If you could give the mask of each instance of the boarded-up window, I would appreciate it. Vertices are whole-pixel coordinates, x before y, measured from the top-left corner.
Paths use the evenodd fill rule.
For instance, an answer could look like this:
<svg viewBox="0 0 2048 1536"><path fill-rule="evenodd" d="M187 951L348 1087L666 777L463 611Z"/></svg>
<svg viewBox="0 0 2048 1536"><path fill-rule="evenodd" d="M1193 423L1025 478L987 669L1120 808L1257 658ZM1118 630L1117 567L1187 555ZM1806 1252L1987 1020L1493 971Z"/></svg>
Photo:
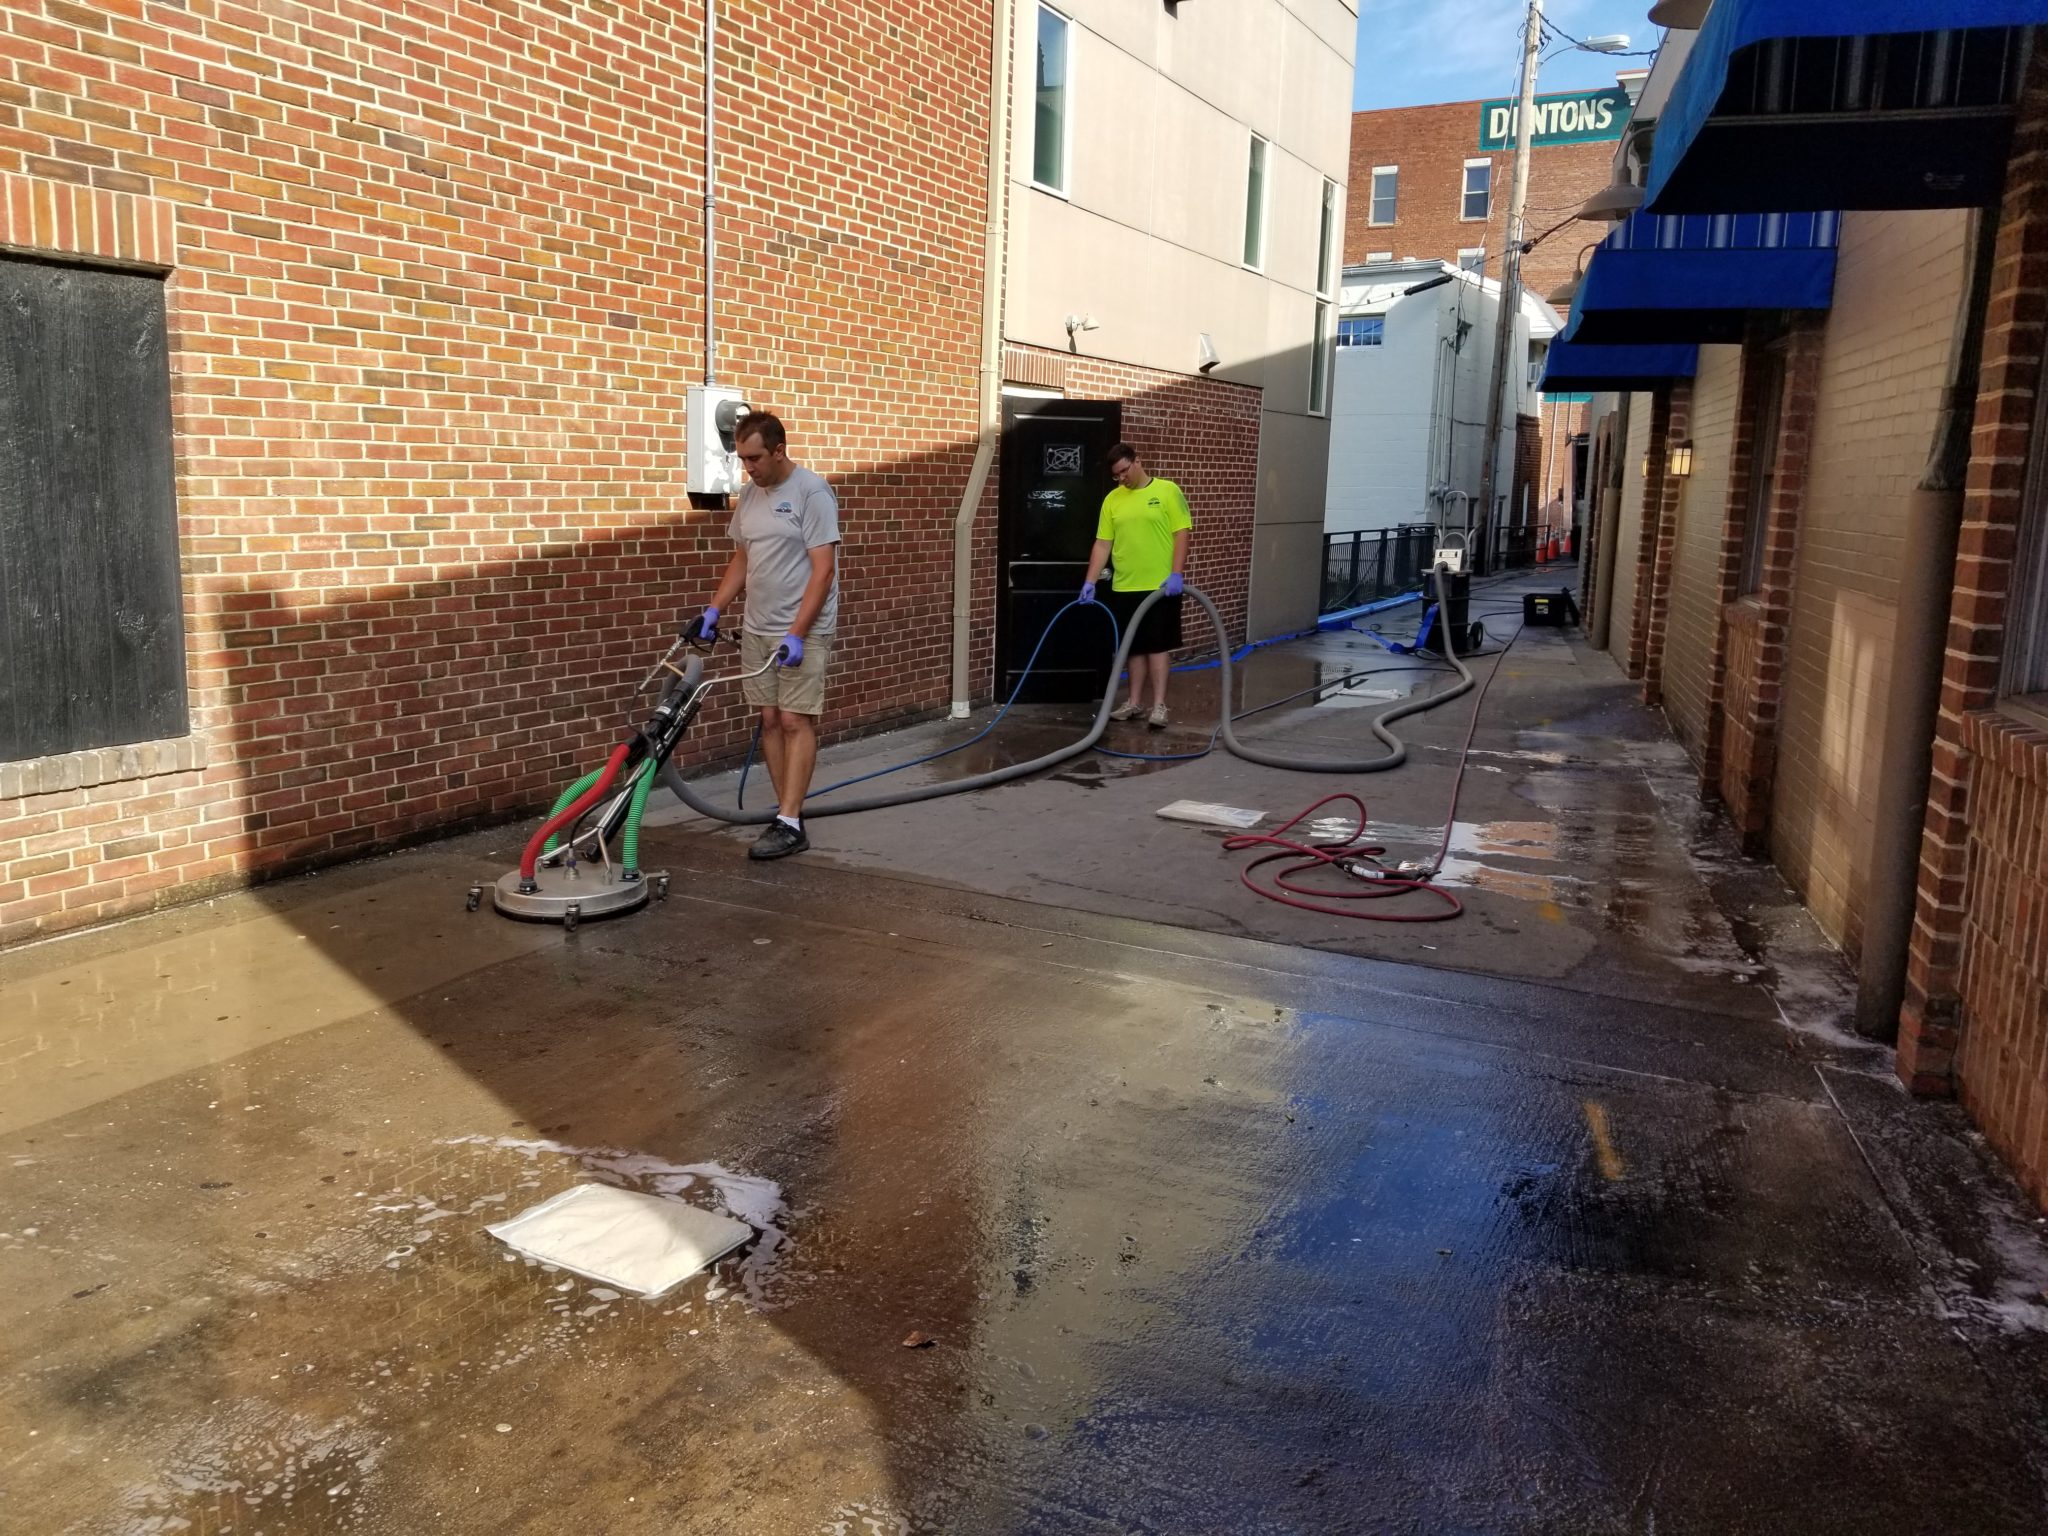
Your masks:
<svg viewBox="0 0 2048 1536"><path fill-rule="evenodd" d="M188 730L163 281L145 275L0 257L0 761L186 735Z"/></svg>

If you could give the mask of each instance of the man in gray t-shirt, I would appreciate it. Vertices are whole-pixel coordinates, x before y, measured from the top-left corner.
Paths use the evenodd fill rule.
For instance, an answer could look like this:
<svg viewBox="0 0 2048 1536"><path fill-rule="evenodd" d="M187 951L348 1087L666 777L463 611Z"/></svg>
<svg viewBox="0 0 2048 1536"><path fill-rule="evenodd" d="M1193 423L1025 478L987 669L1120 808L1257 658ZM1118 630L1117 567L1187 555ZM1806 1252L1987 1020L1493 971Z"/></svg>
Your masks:
<svg viewBox="0 0 2048 1536"><path fill-rule="evenodd" d="M710 606L686 631L706 640L714 636L719 615L744 589L747 598L742 631L742 669L751 673L780 652L780 664L743 684L746 701L761 710L760 745L779 799L778 814L748 851L752 859L778 859L809 847L800 816L817 757L816 721L822 712L837 614L838 507L828 482L788 458L784 425L770 413L749 413L736 428L736 447L749 475L727 532L737 547Z"/></svg>

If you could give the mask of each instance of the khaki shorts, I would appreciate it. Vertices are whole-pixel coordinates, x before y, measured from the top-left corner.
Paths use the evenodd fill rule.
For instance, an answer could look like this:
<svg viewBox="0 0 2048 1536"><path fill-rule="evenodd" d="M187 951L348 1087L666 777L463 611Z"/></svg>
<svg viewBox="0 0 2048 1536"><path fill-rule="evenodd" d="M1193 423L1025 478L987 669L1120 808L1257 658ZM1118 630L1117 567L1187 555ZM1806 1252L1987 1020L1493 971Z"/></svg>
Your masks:
<svg viewBox="0 0 2048 1536"><path fill-rule="evenodd" d="M749 706L780 708L796 714L814 717L822 714L833 641L832 635L814 635L805 641L803 660L794 668L777 666L743 683L743 697ZM781 638L742 631L741 670L749 672L762 666L781 644Z"/></svg>

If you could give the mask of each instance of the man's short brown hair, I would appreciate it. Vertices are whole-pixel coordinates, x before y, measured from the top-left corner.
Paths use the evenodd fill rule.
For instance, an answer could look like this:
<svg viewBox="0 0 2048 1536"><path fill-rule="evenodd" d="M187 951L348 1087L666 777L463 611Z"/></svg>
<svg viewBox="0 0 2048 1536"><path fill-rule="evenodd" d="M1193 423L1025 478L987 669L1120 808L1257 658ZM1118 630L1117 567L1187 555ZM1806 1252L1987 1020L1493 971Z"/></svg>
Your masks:
<svg viewBox="0 0 2048 1536"><path fill-rule="evenodd" d="M787 435L784 425L776 415L766 412L749 412L741 418L734 430L735 446L751 437L758 437L764 450L770 453L787 446Z"/></svg>
<svg viewBox="0 0 2048 1536"><path fill-rule="evenodd" d="M1118 442L1109 451L1106 462L1112 468L1126 460L1137 461L1140 457L1136 449L1129 442Z"/></svg>

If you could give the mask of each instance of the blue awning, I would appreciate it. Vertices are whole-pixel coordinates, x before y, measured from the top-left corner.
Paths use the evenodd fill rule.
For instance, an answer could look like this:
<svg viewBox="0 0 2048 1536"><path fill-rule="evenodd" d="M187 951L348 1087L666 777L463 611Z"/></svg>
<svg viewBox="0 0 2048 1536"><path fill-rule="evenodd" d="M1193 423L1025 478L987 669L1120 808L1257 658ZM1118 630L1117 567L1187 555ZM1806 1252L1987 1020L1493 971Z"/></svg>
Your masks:
<svg viewBox="0 0 2048 1536"><path fill-rule="evenodd" d="M1596 344L1740 343L1749 314L1756 311L1826 310L1832 301L1840 221L1838 213L1660 215L1639 213L1619 224L1594 254L1574 301L1564 340Z"/></svg>
<svg viewBox="0 0 2048 1536"><path fill-rule="evenodd" d="M2001 196L2029 24L2048 22L2048 0L1716 0L1657 122L1645 207L1662 213L1990 206Z"/></svg>
<svg viewBox="0 0 2048 1536"><path fill-rule="evenodd" d="M1697 369L1698 347L1689 345L1655 346L1589 345L1558 340L1551 343L1540 388L1544 394L1580 392L1630 392L1646 390L1677 379L1694 377Z"/></svg>

